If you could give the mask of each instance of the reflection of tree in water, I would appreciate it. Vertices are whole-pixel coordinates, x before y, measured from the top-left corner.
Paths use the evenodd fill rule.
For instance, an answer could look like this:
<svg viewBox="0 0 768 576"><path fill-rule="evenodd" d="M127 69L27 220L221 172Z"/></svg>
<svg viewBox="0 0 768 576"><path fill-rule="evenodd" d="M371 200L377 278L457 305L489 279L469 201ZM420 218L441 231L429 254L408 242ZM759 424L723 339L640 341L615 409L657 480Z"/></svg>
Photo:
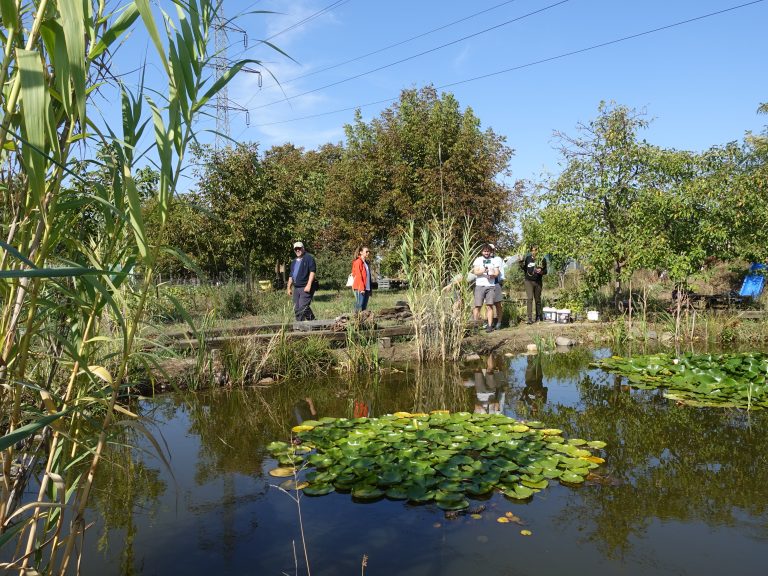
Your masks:
<svg viewBox="0 0 768 576"><path fill-rule="evenodd" d="M105 524L97 544L99 551L108 552L109 538L110 531L119 530L124 531L121 541L120 554L120 574L130 576L141 571L134 568L134 556L133 545L137 530L134 515L135 511L141 509L152 512L155 508L155 504L166 489L166 483L159 478L160 474L159 470L149 468L136 458L136 447L140 444L138 436L134 431L122 429L109 445L100 464L98 474L96 474L91 506Z"/></svg>
<svg viewBox="0 0 768 576"><path fill-rule="evenodd" d="M444 409L452 412L461 411L471 411L471 402L465 389L462 385L462 380L459 368L456 364L451 363L438 366L417 367L411 375L412 383L411 406L397 408L392 411L403 410L414 412L427 412L438 409Z"/></svg>
<svg viewBox="0 0 768 576"><path fill-rule="evenodd" d="M550 379L571 379L578 378L581 373L594 359L593 350L580 347L576 347L563 351L558 350L552 353L546 353L537 355L540 361L543 375Z"/></svg>
<svg viewBox="0 0 768 576"><path fill-rule="evenodd" d="M630 391L619 378L606 375L597 381L587 377L579 383L583 408L548 406L539 416L549 425L561 428L571 437L600 439L607 442L606 463L597 471L611 482L586 485L573 495L561 516L562 523L579 523L578 528L603 547L607 555L623 554L629 550L631 537L640 536L654 520L698 521L717 526L737 524L739 510L764 521L768 505L768 412L748 414L715 409L678 406L666 400L658 392ZM768 538L768 526L763 521L750 525L756 538Z"/></svg>

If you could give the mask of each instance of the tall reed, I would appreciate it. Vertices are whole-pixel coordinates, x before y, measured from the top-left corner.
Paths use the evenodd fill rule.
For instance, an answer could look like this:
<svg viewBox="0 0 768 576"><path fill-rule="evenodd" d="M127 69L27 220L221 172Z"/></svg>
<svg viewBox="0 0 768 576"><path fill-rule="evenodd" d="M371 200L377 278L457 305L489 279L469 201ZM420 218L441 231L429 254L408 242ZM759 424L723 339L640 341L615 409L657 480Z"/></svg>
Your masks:
<svg viewBox="0 0 768 576"><path fill-rule="evenodd" d="M472 262L478 251L478 245L471 230L470 222L465 222L460 234L456 233L455 223L452 219L442 220L435 218L416 235L413 221L403 236L400 253L401 264L408 284L407 298L412 313L419 361L440 360L458 360L472 303L471 289L466 280Z"/></svg>
<svg viewBox="0 0 768 576"><path fill-rule="evenodd" d="M117 402L126 389L131 366L150 361L137 347L158 255L170 248L151 242L150 237L161 238L184 164L186 147L195 137L194 123L201 110L247 61L238 62L214 82L210 75L213 56L209 52L219 0L175 0L176 15L162 13L163 34L148 0L134 0L113 13L102 0L21 0L1 2L3 55L0 73L4 89L0 94L0 186L2 190L0 264L0 545L15 546L12 559L1 568L64 574L70 566L85 528L84 513L101 457L113 431L137 417ZM160 73L168 87L149 96L142 84L133 93L109 72L110 61L134 25L144 27L160 60ZM147 126L158 172L156 189L159 229L150 234L145 223L136 163L146 154L140 147ZM122 130L99 120L91 98L111 89L122 106ZM21 498L33 488L38 492L29 503ZM27 486L33 473L39 474L36 485Z"/></svg>

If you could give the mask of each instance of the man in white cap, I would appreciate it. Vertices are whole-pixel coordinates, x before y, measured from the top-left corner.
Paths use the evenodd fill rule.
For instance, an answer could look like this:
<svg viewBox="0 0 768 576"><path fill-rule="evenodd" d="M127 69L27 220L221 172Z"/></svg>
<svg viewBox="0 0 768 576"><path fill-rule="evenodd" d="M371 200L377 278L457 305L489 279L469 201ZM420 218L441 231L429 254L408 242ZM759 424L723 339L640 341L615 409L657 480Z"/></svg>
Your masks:
<svg viewBox="0 0 768 576"><path fill-rule="evenodd" d="M315 316L310 306L317 286L316 275L316 263L314 257L305 251L303 242L298 241L293 244L295 258L291 261L289 276L287 284L287 292L293 300L296 321L314 320Z"/></svg>
<svg viewBox="0 0 768 576"><path fill-rule="evenodd" d="M489 244L484 244L481 249L481 255L476 258L472 266L472 273L476 275L474 294L473 318L476 324L479 320L480 310L485 303L487 323L486 332L493 332L493 315L495 291L495 280L498 275L499 270L493 266L490 256L491 249Z"/></svg>

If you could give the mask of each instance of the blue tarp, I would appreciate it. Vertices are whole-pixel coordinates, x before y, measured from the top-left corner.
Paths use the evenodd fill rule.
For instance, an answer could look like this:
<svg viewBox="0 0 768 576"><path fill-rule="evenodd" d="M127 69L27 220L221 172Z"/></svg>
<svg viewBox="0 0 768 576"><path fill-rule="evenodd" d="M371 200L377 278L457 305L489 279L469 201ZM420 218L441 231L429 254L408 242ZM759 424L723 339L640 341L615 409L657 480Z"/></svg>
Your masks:
<svg viewBox="0 0 768 576"><path fill-rule="evenodd" d="M750 267L748 274L745 276L739 295L743 297L751 297L755 298L759 297L763 290L765 283L765 274L767 271L768 265L759 263L753 263Z"/></svg>

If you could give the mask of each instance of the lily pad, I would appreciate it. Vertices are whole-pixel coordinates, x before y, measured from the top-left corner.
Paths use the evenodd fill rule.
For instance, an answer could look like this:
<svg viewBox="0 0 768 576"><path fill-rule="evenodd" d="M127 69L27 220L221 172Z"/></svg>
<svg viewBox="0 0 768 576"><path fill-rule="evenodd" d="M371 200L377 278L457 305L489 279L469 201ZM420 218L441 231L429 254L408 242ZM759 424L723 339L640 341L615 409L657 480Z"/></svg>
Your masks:
<svg viewBox="0 0 768 576"><path fill-rule="evenodd" d="M458 510L467 507L466 498L483 496L497 489L511 498L523 500L548 487L549 481L557 479L565 483L583 482L590 469L602 464L602 458L594 456L588 449L606 446L599 443L592 445L584 440L566 441L560 429L548 428L539 421L521 422L500 414L442 413L429 414L401 412L376 418L345 419L320 418L308 429L298 432L299 445L277 442L270 443L270 451L277 460L285 464L277 474L294 475L298 464L307 469L301 473L309 484L303 490L310 495L319 495L335 490L351 493L355 500L374 500L386 496L392 499L406 499L414 503L434 502L445 510Z"/></svg>
<svg viewBox="0 0 768 576"><path fill-rule="evenodd" d="M297 469L293 467L278 467L270 470L269 474L274 477L286 477L295 475Z"/></svg>
<svg viewBox="0 0 768 576"><path fill-rule="evenodd" d="M303 493L309 496L320 496L328 494L334 491L334 487L330 484L321 483L319 484L313 484L303 488Z"/></svg>
<svg viewBox="0 0 768 576"><path fill-rule="evenodd" d="M278 486L283 489L288 491L295 490L301 490L309 486L309 483L305 481L297 481L293 479L288 479L284 481Z"/></svg>

